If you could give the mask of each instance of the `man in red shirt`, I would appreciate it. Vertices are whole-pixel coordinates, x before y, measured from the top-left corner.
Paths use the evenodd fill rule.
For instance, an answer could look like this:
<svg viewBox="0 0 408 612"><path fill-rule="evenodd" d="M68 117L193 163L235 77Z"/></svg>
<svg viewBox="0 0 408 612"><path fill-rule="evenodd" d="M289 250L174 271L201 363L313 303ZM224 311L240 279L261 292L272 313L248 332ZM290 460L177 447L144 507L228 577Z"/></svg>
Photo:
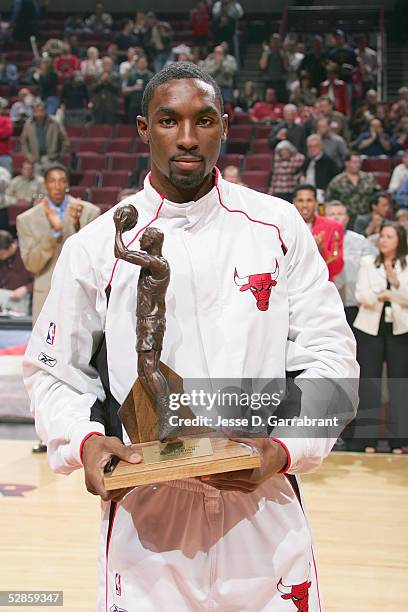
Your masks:
<svg viewBox="0 0 408 612"><path fill-rule="evenodd" d="M6 168L12 176L13 170L12 158L10 150L11 146L11 137L14 129L13 124L7 112L8 103L6 99L0 98L0 166Z"/></svg>
<svg viewBox="0 0 408 612"><path fill-rule="evenodd" d="M206 4L203 0L199 0L197 3L195 8L191 10L191 25L193 42L193 46L199 49L200 57L204 57L207 53L208 49L209 27L210 25L208 8Z"/></svg>
<svg viewBox="0 0 408 612"><path fill-rule="evenodd" d="M70 44L64 41L62 54L54 60L54 67L57 72L60 79L66 81L71 78L74 72L80 69L80 63L78 57L72 54Z"/></svg>
<svg viewBox="0 0 408 612"><path fill-rule="evenodd" d="M275 89L271 88L267 88L265 92L265 97L264 101L258 102L255 103L250 112L250 118L253 123L259 123L268 124L275 123L282 119L284 104L277 101Z"/></svg>
<svg viewBox="0 0 408 612"><path fill-rule="evenodd" d="M327 265L329 273L329 280L331 280L342 271L344 266L343 253L343 246L344 230L342 225L333 219L316 214L316 210L318 205L316 188L312 185L306 184L301 184L296 187L294 194L294 204L311 231L320 253L325 261Z"/></svg>

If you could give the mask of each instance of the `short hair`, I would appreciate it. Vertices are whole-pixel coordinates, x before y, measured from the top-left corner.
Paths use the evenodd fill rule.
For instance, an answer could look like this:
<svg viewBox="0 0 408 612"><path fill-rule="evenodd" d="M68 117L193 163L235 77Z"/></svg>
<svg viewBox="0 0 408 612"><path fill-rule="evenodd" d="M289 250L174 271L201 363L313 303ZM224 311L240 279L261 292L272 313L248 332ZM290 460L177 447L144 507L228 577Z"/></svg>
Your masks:
<svg viewBox="0 0 408 612"><path fill-rule="evenodd" d="M157 88L169 81L173 80L192 79L196 79L204 82L210 85L214 90L217 98L219 102L222 115L224 112L224 106L221 91L218 85L215 81L209 74L202 70L194 64L189 62L178 62L166 66L152 77L146 86L143 95L141 108L143 116L147 118L148 114L148 108L151 101Z"/></svg>
<svg viewBox="0 0 408 612"><path fill-rule="evenodd" d="M333 108L334 106L333 101L327 96L320 96L317 100L318 102L325 101L329 102L329 103Z"/></svg>
<svg viewBox="0 0 408 612"><path fill-rule="evenodd" d="M311 140L318 140L321 146L322 144L322 140L319 134L315 133L314 134L310 134L307 138L306 141L307 145Z"/></svg>
<svg viewBox="0 0 408 612"><path fill-rule="evenodd" d="M346 205L344 204L339 200L332 200L332 201L325 203L324 208L325 210L329 208L329 207L333 207L340 206L344 208L347 214L348 214Z"/></svg>
<svg viewBox="0 0 408 612"><path fill-rule="evenodd" d="M5 230L0 230L0 250L3 250L8 249L14 240L12 234L9 232Z"/></svg>
<svg viewBox="0 0 408 612"><path fill-rule="evenodd" d="M148 227L144 232L144 234L152 239L152 241L161 247L163 244L164 239L164 235L163 233L160 229L153 227Z"/></svg>
<svg viewBox="0 0 408 612"><path fill-rule="evenodd" d="M370 210L372 211L373 206L378 204L380 198L382 197L387 199L388 201L388 196L386 192L382 191L377 193L370 198L369 205Z"/></svg>
<svg viewBox="0 0 408 612"><path fill-rule="evenodd" d="M356 156L361 157L361 154L357 151L351 150L347 152L345 159L345 161L350 161L352 156L353 157Z"/></svg>
<svg viewBox="0 0 408 612"><path fill-rule="evenodd" d="M69 174L67 169L63 164L55 162L48 165L44 168L43 172L43 176L44 180L46 180L48 176L49 173L54 170L58 170L64 172L67 178L68 181L69 179Z"/></svg>
<svg viewBox="0 0 408 612"><path fill-rule="evenodd" d="M312 191L314 195L315 198L317 198L317 190L315 186L309 183L302 183L298 185L295 188L293 195L293 199L295 199L299 191L304 190Z"/></svg>

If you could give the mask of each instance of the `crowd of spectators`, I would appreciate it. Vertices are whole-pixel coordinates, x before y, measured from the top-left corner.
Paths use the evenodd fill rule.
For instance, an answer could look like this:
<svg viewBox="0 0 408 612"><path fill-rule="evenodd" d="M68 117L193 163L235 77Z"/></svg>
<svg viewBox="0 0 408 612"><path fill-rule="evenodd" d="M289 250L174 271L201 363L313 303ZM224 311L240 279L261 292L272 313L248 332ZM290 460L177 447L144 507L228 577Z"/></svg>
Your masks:
<svg viewBox="0 0 408 612"><path fill-rule="evenodd" d="M123 19L120 26L99 2L90 16L70 16L65 22L60 38L52 37L34 52L33 64L24 70L7 58L7 43L12 40L23 40L36 31L37 9L31 9L31 28L24 24L16 2L12 23L2 29L4 53L0 57L0 86L9 93L0 99L0 230L16 232L8 213L16 203L26 202L27 212L40 205L43 215L20 215L16 222L27 243L27 231L31 232L29 256L23 243L22 259L34 275L34 284L43 278L49 257L42 267L30 252L44 245L33 229L32 219L40 219L57 254L62 242L64 217L69 228L67 236L78 228L98 214L84 198L75 202L63 192L53 196L52 176L58 174L69 190L67 171L60 165L71 152L68 131L73 126L136 124L145 87L153 75L168 63L180 61L194 62L213 77L221 89L233 136L235 127L242 127L246 135L234 150L228 142L222 147L220 165L225 179L243 185L263 174L262 180L248 185L293 202L309 226L329 270L330 279L339 287L348 319L359 343L359 356L364 377L378 371L378 362L364 363L370 334L377 338L379 361L398 334L399 367L392 360L390 376L408 376L408 365L401 346L408 356L408 289L406 285L406 232L408 225L408 87L400 88L397 100L381 101L377 92L377 51L369 46L365 34L347 38L343 30L311 37L273 34L259 46L259 82L242 81L239 36L244 10L239 2L198 0L190 13L190 39L180 43L171 24L158 18L154 13L138 11L134 17ZM1 262L17 261L9 234L2 234ZM23 159L20 167L13 167L12 139L17 138ZM381 269L383 282L370 292L366 279L376 279L377 269ZM373 327L366 323L369 308L376 310L379 319ZM253 152L262 158L262 171L248 163ZM140 183L140 172L131 173L135 190ZM376 450L373 438L366 436L365 447ZM360 277L360 262L365 265L365 277ZM84 45L80 41L92 39L92 44ZM240 162L230 163L234 153ZM404 445L401 439L394 449Z"/></svg>

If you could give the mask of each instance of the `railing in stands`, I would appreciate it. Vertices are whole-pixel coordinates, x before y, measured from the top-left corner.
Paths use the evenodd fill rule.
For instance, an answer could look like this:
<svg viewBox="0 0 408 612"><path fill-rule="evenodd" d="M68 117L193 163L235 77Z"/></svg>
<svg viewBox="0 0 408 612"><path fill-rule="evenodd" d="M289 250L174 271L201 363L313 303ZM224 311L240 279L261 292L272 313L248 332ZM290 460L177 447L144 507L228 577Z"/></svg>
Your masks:
<svg viewBox="0 0 408 612"><path fill-rule="evenodd" d="M379 11L379 30L377 38L377 55L378 69L377 88L380 100L386 101L388 92L387 81L387 63L386 44L387 46L385 23L385 14L384 7L381 7Z"/></svg>

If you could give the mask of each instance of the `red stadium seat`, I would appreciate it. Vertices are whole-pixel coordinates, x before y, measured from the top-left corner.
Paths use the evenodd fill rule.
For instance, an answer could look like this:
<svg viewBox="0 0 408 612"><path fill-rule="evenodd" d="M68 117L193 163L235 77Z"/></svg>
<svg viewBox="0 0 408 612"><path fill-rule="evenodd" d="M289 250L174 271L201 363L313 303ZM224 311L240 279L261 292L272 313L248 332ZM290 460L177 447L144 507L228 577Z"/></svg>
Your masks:
<svg viewBox="0 0 408 612"><path fill-rule="evenodd" d="M255 128L255 136L257 139L262 138L268 138L271 132L272 132L273 126L257 125Z"/></svg>
<svg viewBox="0 0 408 612"><path fill-rule="evenodd" d="M80 152L86 152L99 153L101 154L105 152L106 146L106 139L100 138L82 138L80 139L75 139L76 143L76 149L71 149Z"/></svg>
<svg viewBox="0 0 408 612"><path fill-rule="evenodd" d="M109 153L119 152L120 153L129 153L132 151L133 143L133 139L129 138L117 138L108 141L106 151Z"/></svg>
<svg viewBox="0 0 408 612"><path fill-rule="evenodd" d="M88 127L87 133L87 137L92 138L102 138L107 139L112 137L113 127L110 125L96 125L96 124Z"/></svg>
<svg viewBox="0 0 408 612"><path fill-rule="evenodd" d="M245 159L244 165L245 171L256 171L254 170L270 172L272 170L273 152L270 148L268 153L262 153L247 155Z"/></svg>
<svg viewBox="0 0 408 612"><path fill-rule="evenodd" d="M9 225L14 227L16 224L16 217L20 214L24 212L31 207L31 203L27 202L23 200L18 200L15 204L8 206L8 219Z"/></svg>
<svg viewBox="0 0 408 612"><path fill-rule="evenodd" d="M268 189L269 172L261 171L247 171L242 174L242 182L246 185L251 188L259 191L266 192Z"/></svg>
<svg viewBox="0 0 408 612"><path fill-rule="evenodd" d="M259 140L255 140L252 144L252 153L257 154L264 153L268 153L272 152L268 144L268 140L266 139L257 139Z"/></svg>
<svg viewBox="0 0 408 612"><path fill-rule="evenodd" d="M108 156L108 166L110 170L121 171L126 171L131 172L135 171L136 167L137 156L135 155L131 156L127 154L117 153Z"/></svg>
<svg viewBox="0 0 408 612"><path fill-rule="evenodd" d="M148 153L150 152L149 145L145 144L142 140L138 139L136 142L136 148L135 150L139 153Z"/></svg>
<svg viewBox="0 0 408 612"><path fill-rule="evenodd" d="M98 187L100 183L100 174L92 169L91 171L87 171L80 175L78 181L77 186L86 187Z"/></svg>
<svg viewBox="0 0 408 612"><path fill-rule="evenodd" d="M242 125L251 125L251 122L249 113L243 112L236 112L235 115L235 120L237 124Z"/></svg>
<svg viewBox="0 0 408 612"><path fill-rule="evenodd" d="M227 166L231 165L236 166L241 169L242 164L243 156L239 154L227 154L225 155L221 155L218 160L217 165L217 166L222 172Z"/></svg>
<svg viewBox="0 0 408 612"><path fill-rule="evenodd" d="M103 188L92 188L90 196L90 201L94 204L98 206L103 205L114 206L117 202L118 193L122 189L119 187L107 187Z"/></svg>
<svg viewBox="0 0 408 612"><path fill-rule="evenodd" d="M387 172L372 172L373 176L374 175L375 179L380 186L382 190L387 190L388 188L389 183L390 179L390 174Z"/></svg>
<svg viewBox="0 0 408 612"><path fill-rule="evenodd" d="M116 187L121 190L129 186L130 174L128 171L104 171L101 176L101 187Z"/></svg>
<svg viewBox="0 0 408 612"><path fill-rule="evenodd" d="M85 129L83 125L67 125L69 126L65 126L65 129L69 138L79 138L83 136L84 135L84 131Z"/></svg>
<svg viewBox="0 0 408 612"><path fill-rule="evenodd" d="M19 173L21 169L23 161L25 160L25 155L22 153L12 153L13 169L14 174Z"/></svg>
<svg viewBox="0 0 408 612"><path fill-rule="evenodd" d="M101 171L104 170L105 166L106 159L104 155L100 155L92 153L80 152L78 155L78 170L84 171L91 170Z"/></svg>
<svg viewBox="0 0 408 612"><path fill-rule="evenodd" d="M362 170L366 172L385 172L389 173L391 170L391 160L387 157L366 157L362 159Z"/></svg>
<svg viewBox="0 0 408 612"><path fill-rule="evenodd" d="M133 125L117 125L115 131L115 137L118 138L134 138L138 137L138 133L136 127Z"/></svg>
<svg viewBox="0 0 408 612"><path fill-rule="evenodd" d="M76 186L72 187L71 185L69 194L76 198L80 198L84 200L89 201L89 191L86 187L80 186Z"/></svg>
<svg viewBox="0 0 408 612"><path fill-rule="evenodd" d="M232 125L229 129L228 135L228 139L246 141L246 142L250 141L252 137L252 133L253 129L251 125Z"/></svg>

